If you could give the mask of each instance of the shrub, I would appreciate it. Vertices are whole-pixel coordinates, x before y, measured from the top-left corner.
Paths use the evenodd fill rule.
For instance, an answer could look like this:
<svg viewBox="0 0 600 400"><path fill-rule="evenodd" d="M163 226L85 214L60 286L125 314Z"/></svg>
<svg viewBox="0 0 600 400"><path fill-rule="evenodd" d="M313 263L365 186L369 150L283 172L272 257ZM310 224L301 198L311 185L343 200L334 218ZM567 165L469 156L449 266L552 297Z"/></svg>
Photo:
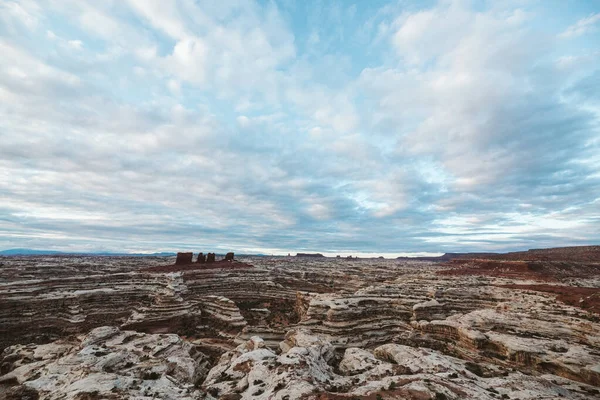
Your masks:
<svg viewBox="0 0 600 400"><path fill-rule="evenodd" d="M472 362L468 362L465 364L465 368L472 373L478 376L482 377L484 374L483 370L480 365L477 364Z"/></svg>
<svg viewBox="0 0 600 400"><path fill-rule="evenodd" d="M156 380L160 378L161 376L162 375L157 372L153 371L149 372L144 373L143 378L145 380Z"/></svg>

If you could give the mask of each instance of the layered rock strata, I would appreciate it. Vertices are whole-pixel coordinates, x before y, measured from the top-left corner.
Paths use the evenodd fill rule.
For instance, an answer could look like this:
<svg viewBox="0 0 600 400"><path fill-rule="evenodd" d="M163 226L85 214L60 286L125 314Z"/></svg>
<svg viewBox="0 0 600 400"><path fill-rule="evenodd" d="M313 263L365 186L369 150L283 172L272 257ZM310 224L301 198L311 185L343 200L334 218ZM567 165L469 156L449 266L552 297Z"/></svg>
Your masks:
<svg viewBox="0 0 600 400"><path fill-rule="evenodd" d="M535 272L500 260L465 260L450 265L406 260L354 259L263 257L216 261L210 264L193 263L177 266L174 258L109 258L63 257L21 258L6 258L0 271L0 347L68 340L104 324L154 334L180 334L204 354L208 363L224 366L219 360L223 354L230 354L228 364L249 351L238 347L262 337L260 348L271 353L265 368L280 371L278 363L290 361L283 354L300 352L298 362L285 365L296 371L283 380L266 373L265 377L274 381L262 389L274 398L304 394L304 385L322 398L374 398L376 393L385 398L407 398L415 390L415 398L437 395L460 399L460 389L470 396L483 395L477 388L463 389L461 385L484 387L491 397L537 398L533 396L595 396L592 386L600 386L600 316L596 313L600 280L590 260L582 270L569 262L536 260ZM260 398L258 382L231 394L243 376L236 375L219 382L208 380L205 389L235 398ZM441 358L455 366L446 378L424 375L413 380L419 358ZM505 392L491 393L493 381L501 387L510 386L506 374L532 393L519 393L515 386ZM293 338L311 336L323 353L322 362L311 355L313 347ZM357 390L343 386L352 375L367 374L356 382ZM326 381L307 381L301 375L322 373ZM389 365L393 366L384 378L370 372ZM465 382L449 377L466 369ZM430 382L455 388L449 391L440 390ZM383 353L380 347L401 346ZM307 368L323 362L329 367ZM405 362L395 364L395 353ZM13 390L30 390L18 384ZM394 389L381 389L393 382ZM531 385L524 376L533 377ZM540 388L547 383L552 390ZM280 391L288 386L293 392ZM213 396L201 391L199 396Z"/></svg>

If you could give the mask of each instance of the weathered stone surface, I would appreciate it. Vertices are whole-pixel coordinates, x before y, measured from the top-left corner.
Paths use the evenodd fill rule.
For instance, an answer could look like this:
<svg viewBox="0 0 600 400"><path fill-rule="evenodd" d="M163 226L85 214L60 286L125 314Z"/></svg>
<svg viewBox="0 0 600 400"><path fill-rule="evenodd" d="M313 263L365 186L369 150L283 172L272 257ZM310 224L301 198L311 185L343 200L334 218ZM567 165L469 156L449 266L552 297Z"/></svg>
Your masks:
<svg viewBox="0 0 600 400"><path fill-rule="evenodd" d="M175 335L151 335L130 331L121 331L115 327L101 327L93 330L81 340L63 340L49 344L36 346L15 345L6 349L2 355L2 366L10 371L0 378L0 382L14 379L19 385L17 390L27 394L39 393L40 398L51 400L58 399L123 399L134 398L197 399L201 394L195 386L203 381L208 371L208 364L206 356L196 350L194 346Z"/></svg>
<svg viewBox="0 0 600 400"><path fill-rule="evenodd" d="M600 278L589 261L580 270L576 263L536 260L533 268L497 260L470 260L447 264L400 260L327 258L263 257L176 266L171 258L18 257L1 259L5 265L0 270L0 349L18 343L34 352L19 375L37 380L27 368L37 369L37 362L70 349L75 334L85 334L94 328L109 324L128 330L165 335L176 333L184 336L207 357L216 370L203 388L218 395L207 394L205 398L280 398L307 395L324 399L357 398L434 398L439 392L448 398L557 398L598 398L600 363L600 318L597 307ZM120 335L118 328L107 328L78 343L85 348ZM0 375L13 365L15 360L0 365ZM19 382L16 375L7 375L5 383ZM27 345L53 342L51 347ZM5 391L8 385L0 385L0 399Z"/></svg>
<svg viewBox="0 0 600 400"><path fill-rule="evenodd" d="M13 386L5 388L0 388L0 399L7 400L39 400L39 392L32 388L26 386L20 385L18 386Z"/></svg>
<svg viewBox="0 0 600 400"><path fill-rule="evenodd" d="M303 398L328 399L378 398L399 399L483 399L506 398L533 399L565 397L575 399L584 399L595 393L593 387L579 384L556 376L530 376L486 363L476 364L443 354L438 351L394 344L390 344L379 347L373 351L351 348L347 349L337 368L332 344L304 329L289 331L285 341L281 343L281 355L263 347L259 339L255 338L224 354L215 367L211 369L203 385L204 389L220 398L228 398L235 395L242 399L299 399Z"/></svg>

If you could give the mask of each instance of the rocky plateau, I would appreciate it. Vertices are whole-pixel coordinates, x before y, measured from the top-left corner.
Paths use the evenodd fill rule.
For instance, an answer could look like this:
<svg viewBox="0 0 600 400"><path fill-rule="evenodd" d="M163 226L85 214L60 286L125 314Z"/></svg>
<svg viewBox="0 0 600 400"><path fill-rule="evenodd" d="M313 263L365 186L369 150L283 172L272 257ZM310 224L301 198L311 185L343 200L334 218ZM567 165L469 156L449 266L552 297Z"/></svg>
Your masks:
<svg viewBox="0 0 600 400"><path fill-rule="evenodd" d="M262 399L437 399L600 399L600 246L589 246L502 254L466 253L418 260L309 257L238 257L229 252L225 260L216 260L213 252L195 258L190 253L175 257L0 256L0 399Z"/></svg>

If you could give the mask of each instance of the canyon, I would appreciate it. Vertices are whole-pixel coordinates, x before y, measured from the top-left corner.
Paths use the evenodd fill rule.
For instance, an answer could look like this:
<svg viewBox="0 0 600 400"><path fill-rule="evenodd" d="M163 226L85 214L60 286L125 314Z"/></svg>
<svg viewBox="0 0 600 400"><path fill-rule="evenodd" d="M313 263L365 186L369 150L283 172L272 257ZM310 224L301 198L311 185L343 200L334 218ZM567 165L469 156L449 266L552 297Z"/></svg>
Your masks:
<svg viewBox="0 0 600 400"><path fill-rule="evenodd" d="M501 254L483 253L450 254L436 259L376 259L313 257L241 257L228 253L225 260L215 260L214 252L194 258L190 252L178 257L18 256L0 257L0 399L289 399L481 399L600 398L600 246L588 246Z"/></svg>

